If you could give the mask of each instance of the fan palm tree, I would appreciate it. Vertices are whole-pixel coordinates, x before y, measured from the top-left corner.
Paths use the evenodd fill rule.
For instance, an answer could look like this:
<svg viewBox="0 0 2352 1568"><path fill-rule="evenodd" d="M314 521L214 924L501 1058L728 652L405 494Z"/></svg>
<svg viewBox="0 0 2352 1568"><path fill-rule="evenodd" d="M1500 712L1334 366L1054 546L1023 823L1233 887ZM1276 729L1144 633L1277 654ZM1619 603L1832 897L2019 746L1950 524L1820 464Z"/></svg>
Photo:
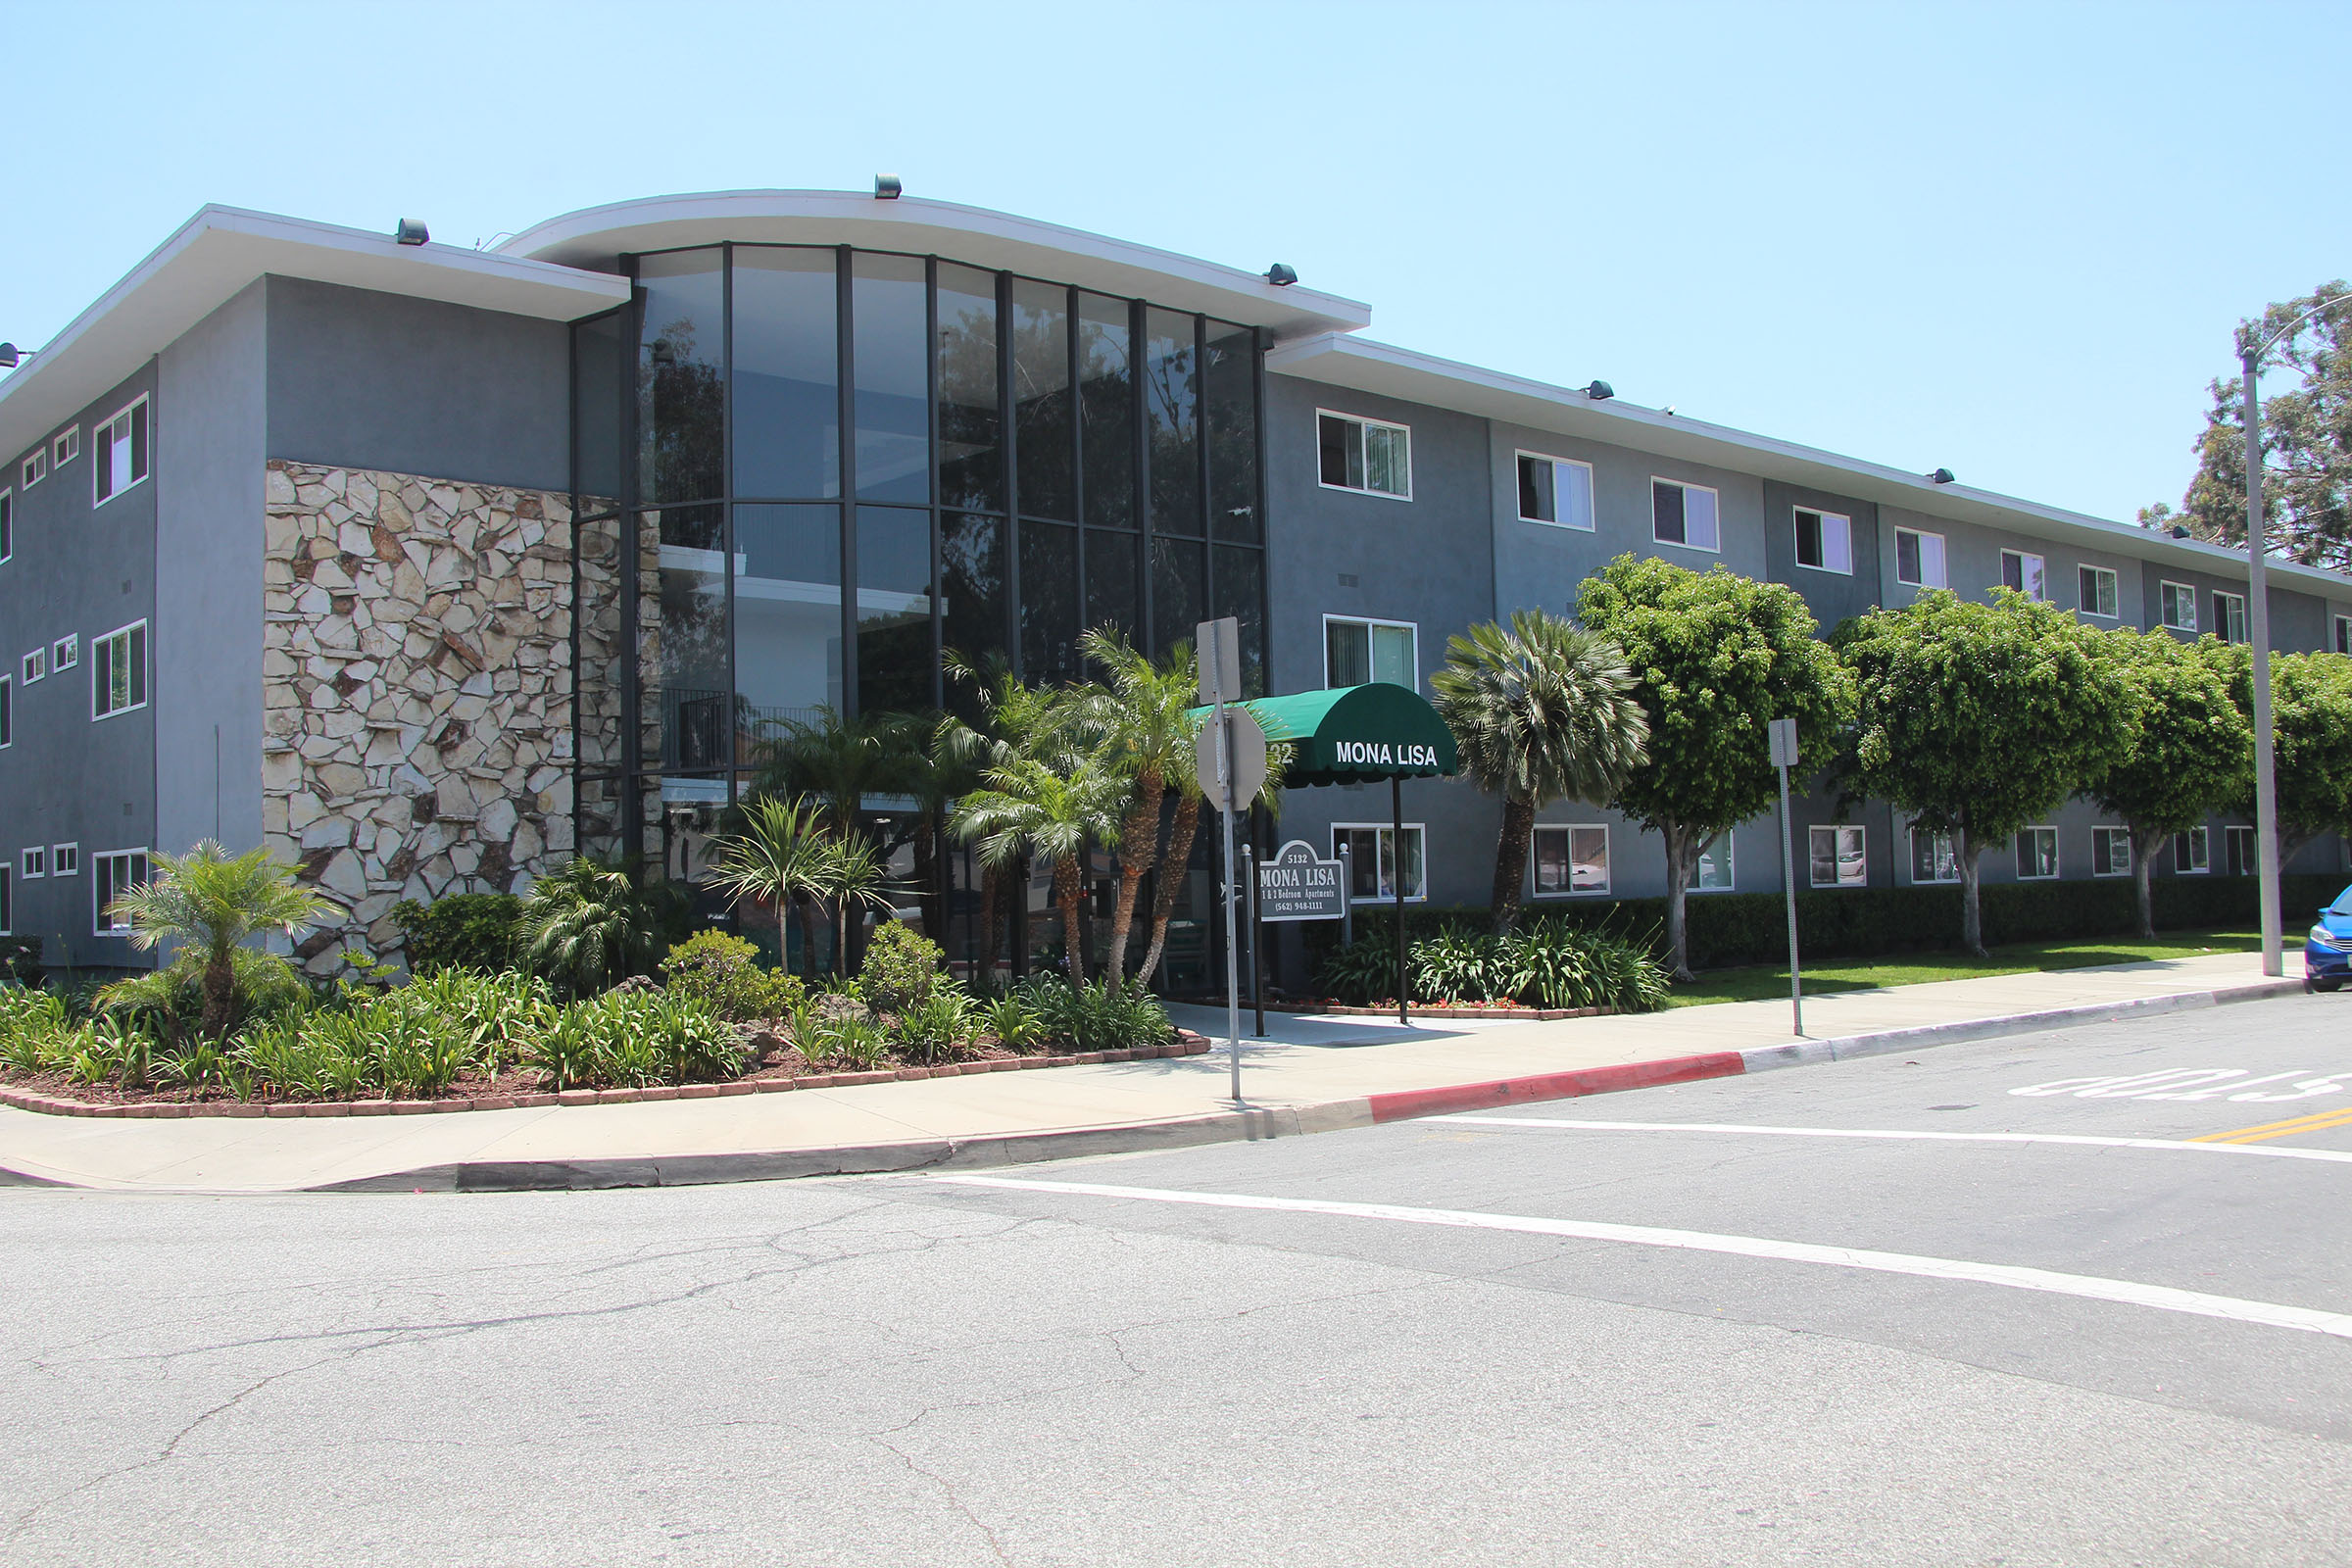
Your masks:
<svg viewBox="0 0 2352 1568"><path fill-rule="evenodd" d="M147 883L127 889L108 906L108 914L130 921L132 945L148 952L167 942L180 943L202 955L202 1028L209 1039L222 1038L234 1019L238 1002L233 954L253 937L275 931L290 935L340 909L318 893L295 884L293 870L261 848L233 858L216 841L199 842L185 857L154 855L155 875Z"/></svg>
<svg viewBox="0 0 2352 1568"><path fill-rule="evenodd" d="M960 839L976 842L983 865L1010 868L1025 855L1052 864L1054 896L1062 910L1067 960L1073 984L1083 979L1082 866L1093 845L1111 842L1117 831L1127 781L1115 764L1097 751L1072 751L1052 743L1014 754L986 770L983 787L960 799L951 828Z"/></svg>
<svg viewBox="0 0 2352 1568"><path fill-rule="evenodd" d="M652 969L678 934L689 897L667 881L639 884L626 868L580 856L537 883L525 903L518 921L526 964L579 996L589 995Z"/></svg>
<svg viewBox="0 0 2352 1568"><path fill-rule="evenodd" d="M748 901L772 906L780 919L798 918L809 966L813 969L816 950L808 914L808 903L825 899L831 886L832 849L820 826L818 808L803 799L768 796L747 800L740 808L740 825L720 842L710 861L710 881L734 903Z"/></svg>
<svg viewBox="0 0 2352 1568"><path fill-rule="evenodd" d="M1171 851L1189 857L1192 829L1198 825L1198 801L1192 803L1191 821L1171 824L1184 840L1180 852L1172 840L1163 846L1163 804L1171 781L1191 774L1198 721L1190 712L1198 704L1197 674L1190 643L1176 642L1166 660L1156 664L1113 630L1102 628L1085 632L1080 644L1087 658L1106 671L1106 684L1084 699L1095 710L1093 716L1119 755L1132 783L1116 841L1121 878L1114 903L1105 976L1114 995L1126 975L1125 959L1142 881Z"/></svg>
<svg viewBox="0 0 2352 1568"><path fill-rule="evenodd" d="M1514 612L1507 629L1489 621L1449 640L1446 665L1430 677L1436 706L1455 736L1465 773L1503 802L1492 900L1497 932L1509 932L1518 917L1532 827L1541 808L1559 799L1604 800L1646 756L1647 722L1623 653L1614 642L1539 609Z"/></svg>

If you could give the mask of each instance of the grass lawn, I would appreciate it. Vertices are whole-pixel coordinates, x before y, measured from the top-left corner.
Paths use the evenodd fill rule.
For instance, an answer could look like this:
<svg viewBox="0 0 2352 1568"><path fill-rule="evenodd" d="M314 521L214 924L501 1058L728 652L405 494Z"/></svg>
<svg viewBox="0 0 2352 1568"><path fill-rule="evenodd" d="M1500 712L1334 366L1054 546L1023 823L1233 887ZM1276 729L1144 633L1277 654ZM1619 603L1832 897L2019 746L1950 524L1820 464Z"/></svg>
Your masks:
<svg viewBox="0 0 2352 1568"><path fill-rule="evenodd" d="M2072 968L2259 949L2258 931L2164 932L2151 942L2132 938L2083 939L1993 947L1984 959L1954 953L1922 953L1868 959L1835 960L1805 967L1804 990L1809 996L1991 975ZM1669 1006L1787 998L1788 991L1788 969L1778 965L1756 965L1702 972L1695 984L1675 987Z"/></svg>

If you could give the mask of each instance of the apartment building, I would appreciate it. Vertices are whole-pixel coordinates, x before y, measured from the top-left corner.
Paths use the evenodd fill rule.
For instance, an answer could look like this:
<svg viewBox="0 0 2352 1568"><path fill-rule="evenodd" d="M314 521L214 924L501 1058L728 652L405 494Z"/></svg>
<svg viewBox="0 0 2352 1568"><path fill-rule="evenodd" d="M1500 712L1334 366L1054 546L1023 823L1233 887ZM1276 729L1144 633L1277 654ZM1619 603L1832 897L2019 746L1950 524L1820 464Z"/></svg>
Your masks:
<svg viewBox="0 0 2352 1568"><path fill-rule="evenodd" d="M351 911L302 955L324 969L346 940L385 945L395 900L523 885L578 851L636 855L685 880L783 720L953 704L939 655L1001 656L1033 681L1074 675L1079 629L1107 623L1161 649L1212 614L1242 620L1250 681L1267 693L1382 679L1425 688L1451 633L1524 606L1569 610L1583 577L1626 550L1793 584L1824 625L1939 585L1973 596L2005 582L2109 624L2243 637L2245 565L2227 551L1639 407L1605 393L1510 377L1370 340L1368 307L1272 276L955 204L825 192L760 191L650 198L560 217L483 252L208 207L0 385L0 930L42 938L53 963L138 963L104 906L153 854L207 838L273 848ZM1895 886L1949 878L1949 855L1883 805L1801 801L1799 876L1816 887ZM1660 844L1605 809L1571 804L1544 811L1531 855L1531 899L1607 899L1662 892ZM1406 785L1405 893L1440 905L1484 901L1499 813L1465 783ZM1397 860L1385 798L1335 788L1291 793L1280 835L1353 847L1365 899L1386 897ZM2119 829L2074 802L1984 862L1987 879L2124 874ZM2290 565L2271 577L2276 646L2352 651L2352 579ZM1710 850L1699 891L1778 889L1780 858L1766 818ZM2244 825L2220 819L2180 842L2164 874L2230 875L2251 866ZM1179 984L1212 964L1213 923L1200 918L1174 945ZM950 906L968 944L973 871L957 858ZM2301 850L2297 869L2342 864L2332 839ZM1188 897L1205 914L1204 858Z"/></svg>

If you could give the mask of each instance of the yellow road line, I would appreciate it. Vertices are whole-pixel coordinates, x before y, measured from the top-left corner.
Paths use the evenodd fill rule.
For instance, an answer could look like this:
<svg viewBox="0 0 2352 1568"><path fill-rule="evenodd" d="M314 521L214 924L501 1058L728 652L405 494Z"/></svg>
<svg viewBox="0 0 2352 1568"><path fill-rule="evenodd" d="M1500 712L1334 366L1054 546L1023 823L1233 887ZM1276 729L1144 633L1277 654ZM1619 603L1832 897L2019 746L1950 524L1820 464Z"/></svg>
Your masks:
<svg viewBox="0 0 2352 1568"><path fill-rule="evenodd" d="M2186 1141L2202 1143L2252 1143L2338 1126L2352 1123L2352 1107L2340 1107L2331 1111L2315 1113L2298 1118L2203 1136Z"/></svg>

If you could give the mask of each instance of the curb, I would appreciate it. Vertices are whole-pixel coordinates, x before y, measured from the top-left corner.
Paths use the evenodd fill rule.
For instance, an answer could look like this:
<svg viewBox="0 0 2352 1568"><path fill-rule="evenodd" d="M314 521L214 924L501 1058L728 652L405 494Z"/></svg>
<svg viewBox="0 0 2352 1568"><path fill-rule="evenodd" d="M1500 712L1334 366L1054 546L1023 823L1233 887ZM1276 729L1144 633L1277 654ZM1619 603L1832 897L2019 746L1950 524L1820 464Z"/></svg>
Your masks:
<svg viewBox="0 0 2352 1568"><path fill-rule="evenodd" d="M2212 991L2087 1004L1908 1029L1369 1096L1301 1106L1239 1110L1119 1126L808 1150L573 1161L452 1163L307 1189L334 1193L472 1193L658 1187L998 1166L1299 1136L1500 1106L1596 1095L1927 1049L2080 1024L2197 1009L2292 994L2301 982L2281 978Z"/></svg>

